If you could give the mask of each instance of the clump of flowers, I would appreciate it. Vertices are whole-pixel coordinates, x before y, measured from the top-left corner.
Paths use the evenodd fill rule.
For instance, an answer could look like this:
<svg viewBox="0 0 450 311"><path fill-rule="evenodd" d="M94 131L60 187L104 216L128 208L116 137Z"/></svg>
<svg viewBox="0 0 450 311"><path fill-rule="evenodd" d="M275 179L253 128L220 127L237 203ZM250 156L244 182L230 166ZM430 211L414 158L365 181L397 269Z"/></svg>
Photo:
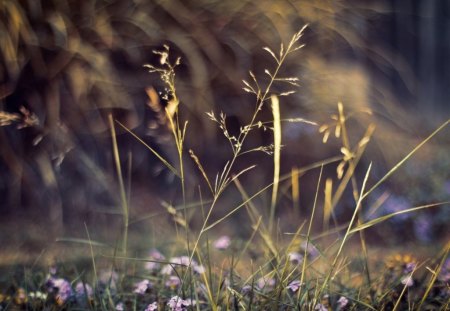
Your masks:
<svg viewBox="0 0 450 311"><path fill-rule="evenodd" d="M158 305L157 302L152 302L154 303L149 304L145 309L144 311L154 311L158 309Z"/></svg>
<svg viewBox="0 0 450 311"><path fill-rule="evenodd" d="M170 264L167 264L163 266L160 272L164 275L171 275L174 273L175 269L180 268L180 267L185 269L189 267L195 272L198 274L202 274L206 271L205 270L204 266L199 264L199 263L192 259L192 260L187 256L182 256L178 257L173 257L169 260Z"/></svg>
<svg viewBox="0 0 450 311"><path fill-rule="evenodd" d="M190 299L182 299L181 297L177 296L173 296L169 301L167 304L171 311L183 311L187 310L188 307L191 306L195 305L195 301L193 301Z"/></svg>
<svg viewBox="0 0 450 311"><path fill-rule="evenodd" d="M61 306L65 304L69 299L73 297L74 293L71 286L70 282L65 279L61 278L57 278L51 277L52 278L48 279L46 284L47 290L49 294L53 295L57 305Z"/></svg>

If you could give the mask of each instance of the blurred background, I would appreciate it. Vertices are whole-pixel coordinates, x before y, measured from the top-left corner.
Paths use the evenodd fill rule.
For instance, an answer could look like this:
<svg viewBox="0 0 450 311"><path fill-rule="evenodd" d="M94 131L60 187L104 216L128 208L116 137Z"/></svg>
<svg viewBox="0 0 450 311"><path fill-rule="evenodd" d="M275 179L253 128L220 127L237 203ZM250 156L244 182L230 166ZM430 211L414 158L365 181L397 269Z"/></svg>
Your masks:
<svg viewBox="0 0 450 311"><path fill-rule="evenodd" d="M255 99L242 90L242 79L249 80L249 69L264 82L264 69L274 69L273 58L261 48L268 46L275 51L305 24L309 25L301 41L307 46L287 60L282 76L298 76L301 85L295 94L281 99L282 118L303 118L322 124L329 122L331 114L337 114L337 102L342 102L346 112L356 114L348 124L351 142L355 145L371 122L376 125L376 131L356 174L360 181L369 163L373 161L372 184L450 116L450 2L446 0L426 1L413 0L343 1L335 0L225 1L203 0L188 1L90 0L2 0L0 6L0 204L2 234L0 243L20 243L37 238L52 239L56 236L84 236L84 221L90 226L120 226L120 202L107 115L111 114L172 163L178 161L168 128L158 126L157 115L149 104L148 88L163 92L164 86L157 75L148 73L143 64L159 64L159 56L151 52L169 45L171 61L181 56L176 78L181 118L189 121L186 148L194 150L212 180L232 154L221 130L204 113L224 111L231 133L248 123L253 112ZM367 218L418 205L448 200L450 196L450 129L445 128L371 197L372 203L383 197L383 204ZM135 219L163 210L161 201L180 203L180 184L144 146L129 134L117 128L120 153L126 183L129 187L131 218ZM325 145L317 126L299 123L283 123L282 174L339 154L340 141L332 136ZM411 239L426 242L448 236L445 226L450 219L449 205L400 217L373 231L375 237ZM294 228L310 214L319 170L300 176L300 204L294 212L288 184L282 185L283 197L279 204L278 215ZM237 162L236 171L257 163L257 168L241 180L249 194L271 182L273 158L262 153L254 153ZM198 185L205 186L192 160L187 156L188 200L198 201ZM336 208L336 220L345 221L354 207L350 189ZM271 144L273 137L271 131L254 131L247 142L250 147ZM232 189L217 210L217 215L223 215L242 200ZM256 202L263 211L268 211L269 193ZM325 168L326 177L336 179L336 163ZM262 121L272 120L271 111L267 107L259 114ZM226 230L241 230L238 222L228 221ZM148 223L140 222L135 230L144 230Z"/></svg>

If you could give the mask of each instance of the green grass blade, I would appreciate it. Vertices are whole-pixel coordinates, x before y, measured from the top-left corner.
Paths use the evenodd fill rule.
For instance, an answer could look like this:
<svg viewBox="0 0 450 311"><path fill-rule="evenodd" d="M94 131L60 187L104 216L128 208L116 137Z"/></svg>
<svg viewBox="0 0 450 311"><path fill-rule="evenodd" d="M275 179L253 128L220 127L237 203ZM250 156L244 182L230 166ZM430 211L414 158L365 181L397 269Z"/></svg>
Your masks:
<svg viewBox="0 0 450 311"><path fill-rule="evenodd" d="M424 205L400 211L383 216L377 218L367 222L359 225L349 231L349 235L369 228L373 226L383 222L398 215L414 212L420 210L443 205L448 204L450 203L450 201L445 201L447 202L442 202Z"/></svg>
<svg viewBox="0 0 450 311"><path fill-rule="evenodd" d="M365 198L385 181L400 167L410 158L425 144L430 140L450 123L450 119L445 122L431 134L424 140L419 144L406 156L400 161L373 186L366 192L364 193L363 198L364 199Z"/></svg>

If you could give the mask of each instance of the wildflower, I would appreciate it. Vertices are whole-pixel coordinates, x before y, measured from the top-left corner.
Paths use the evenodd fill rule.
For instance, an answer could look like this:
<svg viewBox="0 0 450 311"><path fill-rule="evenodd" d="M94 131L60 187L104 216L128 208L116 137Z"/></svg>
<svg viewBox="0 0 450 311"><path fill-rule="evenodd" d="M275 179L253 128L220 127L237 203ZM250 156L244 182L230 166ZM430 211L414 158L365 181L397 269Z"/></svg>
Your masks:
<svg viewBox="0 0 450 311"><path fill-rule="evenodd" d="M61 306L62 305L73 295L73 292L70 284L67 280L60 278L50 278L47 282L48 291L49 293L53 293L55 295L56 303Z"/></svg>
<svg viewBox="0 0 450 311"><path fill-rule="evenodd" d="M285 288L292 290L294 292L295 292L300 288L301 284L302 283L298 280L295 280L288 284L289 285Z"/></svg>
<svg viewBox="0 0 450 311"><path fill-rule="evenodd" d="M173 267L169 264L166 265L165 264L161 270L161 274L166 275L171 275L173 271Z"/></svg>
<svg viewBox="0 0 450 311"><path fill-rule="evenodd" d="M323 311L328 311L328 309L322 304L320 303L316 305L314 309L314 310Z"/></svg>
<svg viewBox="0 0 450 311"><path fill-rule="evenodd" d="M222 236L214 242L213 246L217 249L220 250L224 250L228 248L230 246L231 242L230 238L228 236L224 235L225 236Z"/></svg>
<svg viewBox="0 0 450 311"><path fill-rule="evenodd" d="M115 306L115 310L118 311L124 311L124 304L121 302L120 302Z"/></svg>
<svg viewBox="0 0 450 311"><path fill-rule="evenodd" d="M134 294L135 293L140 295L144 295L152 286L151 282L148 280L143 280L135 284Z"/></svg>
<svg viewBox="0 0 450 311"><path fill-rule="evenodd" d="M193 268L194 272L199 273L197 274L201 274L205 273L205 267L202 265L195 265Z"/></svg>
<svg viewBox="0 0 450 311"><path fill-rule="evenodd" d="M312 258L316 258L318 255L319 257L319 252L315 246L311 243L307 243L305 240L300 246L303 251L307 250L306 251L306 253Z"/></svg>
<svg viewBox="0 0 450 311"><path fill-rule="evenodd" d="M172 257L170 260L171 263L178 266L182 266L189 267L190 264L194 265L193 266L197 264L194 259L191 263L191 259L187 256L181 256L179 257Z"/></svg>
<svg viewBox="0 0 450 311"><path fill-rule="evenodd" d="M161 261L165 260L165 257L156 249L152 249L149 253L149 257L148 255L149 260ZM148 270L152 271L156 270L160 267L160 263L151 261L147 262L146 261L145 268Z"/></svg>
<svg viewBox="0 0 450 311"><path fill-rule="evenodd" d="M149 304L145 309L144 311L153 311L158 309L158 305L157 302L152 302L154 303Z"/></svg>
<svg viewBox="0 0 450 311"><path fill-rule="evenodd" d="M173 296L166 305L173 311L183 311L188 309L186 308L192 305L195 305L195 301L193 301L190 299L183 300L181 297L177 296Z"/></svg>
<svg viewBox="0 0 450 311"><path fill-rule="evenodd" d="M297 252L291 252L288 254L289 260L289 261L297 265L299 265L303 260L303 255Z"/></svg>
<svg viewBox="0 0 450 311"><path fill-rule="evenodd" d="M416 268L417 264L414 262L410 262L406 264L403 271L405 274L409 274L410 273Z"/></svg>
<svg viewBox="0 0 450 311"><path fill-rule="evenodd" d="M168 280L166 281L165 286L171 288L171 289L175 289L177 287L181 284L179 277L175 276L170 276Z"/></svg>
<svg viewBox="0 0 450 311"><path fill-rule="evenodd" d="M108 287L110 291L115 292L117 288L117 283L119 279L119 277L118 273L114 271L107 270L102 272L101 272L98 279L99 279L99 283L102 287L106 286Z"/></svg>
<svg viewBox="0 0 450 311"><path fill-rule="evenodd" d="M263 289L269 290L273 288L275 284L275 279L273 278L269 278L261 277L257 282L257 287L262 290Z"/></svg>
<svg viewBox="0 0 450 311"><path fill-rule="evenodd" d="M343 309L344 308L348 305L349 301L346 297L342 296L338 299L337 303L339 308L339 309Z"/></svg>
<svg viewBox="0 0 450 311"><path fill-rule="evenodd" d="M93 290L91 286L88 284L80 281L76 284L75 288L75 292L77 296L83 296L92 297L93 295Z"/></svg>
<svg viewBox="0 0 450 311"><path fill-rule="evenodd" d="M410 276L406 276L401 279L401 283L406 286L409 287L413 286L414 284L414 280L413 282L412 276L408 275Z"/></svg>

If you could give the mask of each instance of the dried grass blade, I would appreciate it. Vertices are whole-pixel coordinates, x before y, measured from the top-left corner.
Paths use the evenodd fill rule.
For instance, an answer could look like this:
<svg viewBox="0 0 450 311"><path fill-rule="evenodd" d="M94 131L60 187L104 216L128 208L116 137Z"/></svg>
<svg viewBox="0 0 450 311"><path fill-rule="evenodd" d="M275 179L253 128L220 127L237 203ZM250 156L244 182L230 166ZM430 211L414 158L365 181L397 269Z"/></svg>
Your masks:
<svg viewBox="0 0 450 311"><path fill-rule="evenodd" d="M122 128L130 134L137 140L142 144L156 156L163 164L177 176L180 177L180 176L176 169L165 159L157 152L146 143L134 133L124 125L118 121L116 120L114 121L122 127Z"/></svg>
<svg viewBox="0 0 450 311"><path fill-rule="evenodd" d="M277 195L279 186L280 163L281 141L281 121L280 114L279 101L278 96L271 96L273 118L274 118L273 126L274 136L274 165L273 186L271 202L270 214L269 223L269 230L272 230L273 222L275 215L275 211L277 199Z"/></svg>

